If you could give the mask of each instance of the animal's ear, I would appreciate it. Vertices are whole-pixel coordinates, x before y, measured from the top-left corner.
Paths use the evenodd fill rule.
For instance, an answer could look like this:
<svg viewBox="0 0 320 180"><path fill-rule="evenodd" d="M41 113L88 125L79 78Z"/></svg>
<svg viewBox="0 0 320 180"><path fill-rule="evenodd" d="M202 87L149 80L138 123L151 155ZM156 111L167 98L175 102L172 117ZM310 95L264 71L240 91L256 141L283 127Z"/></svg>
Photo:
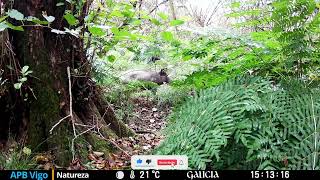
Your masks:
<svg viewBox="0 0 320 180"><path fill-rule="evenodd" d="M162 76L166 76L167 75L166 70L167 69L161 69L159 73L161 77Z"/></svg>

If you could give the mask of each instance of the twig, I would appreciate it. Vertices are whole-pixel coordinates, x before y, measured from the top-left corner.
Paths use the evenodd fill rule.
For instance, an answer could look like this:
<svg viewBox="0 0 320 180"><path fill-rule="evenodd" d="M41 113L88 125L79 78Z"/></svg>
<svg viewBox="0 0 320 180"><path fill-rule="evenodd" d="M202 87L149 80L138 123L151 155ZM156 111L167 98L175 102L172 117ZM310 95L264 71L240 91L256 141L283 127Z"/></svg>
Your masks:
<svg viewBox="0 0 320 180"><path fill-rule="evenodd" d="M49 132L50 132L51 135L52 133L52 132L56 126L57 126L64 120L70 117L70 114L61 119L51 128Z"/></svg>
<svg viewBox="0 0 320 180"><path fill-rule="evenodd" d="M130 154L129 154L124 150L116 143L110 139L108 139L104 137L103 138L111 143L125 154L128 156L130 156Z"/></svg>
<svg viewBox="0 0 320 180"><path fill-rule="evenodd" d="M152 134L157 135L155 133L151 131L141 130L139 131L135 131L135 133L140 134Z"/></svg>
<svg viewBox="0 0 320 180"><path fill-rule="evenodd" d="M71 82L71 78L70 67L67 67L68 78L69 82L69 105L70 117L72 122L74 137L76 137L77 136L75 126L75 122L73 117L72 102L72 94L71 85L72 87Z"/></svg>
<svg viewBox="0 0 320 180"><path fill-rule="evenodd" d="M84 131L77 135L74 135L76 136L72 139L71 146L72 150L73 160L75 160L75 156L74 143L75 139L84 134L90 131L96 127L94 126Z"/></svg>
<svg viewBox="0 0 320 180"><path fill-rule="evenodd" d="M70 68L68 65L67 70L69 86L69 111L72 124L73 131L74 137L72 140L72 144L71 148L73 159L74 161L75 157L74 140L79 136L76 133L75 122L73 117L72 102L72 92L71 88L72 90L71 77Z"/></svg>
<svg viewBox="0 0 320 180"><path fill-rule="evenodd" d="M67 70L69 86L69 115L68 115L61 119L51 128L49 132L50 132L51 135L55 127L56 127L64 120L70 117L70 118L72 122L73 131L74 137L72 143L71 152L72 150L73 161L75 158L74 142L74 138L75 140L79 135L76 134L75 122L73 117L72 102L72 93L71 88L72 90L71 77L70 68L68 65Z"/></svg>
<svg viewBox="0 0 320 180"><path fill-rule="evenodd" d="M165 0L155 6L149 13L149 16L151 14L161 5L168 2L170 0Z"/></svg>

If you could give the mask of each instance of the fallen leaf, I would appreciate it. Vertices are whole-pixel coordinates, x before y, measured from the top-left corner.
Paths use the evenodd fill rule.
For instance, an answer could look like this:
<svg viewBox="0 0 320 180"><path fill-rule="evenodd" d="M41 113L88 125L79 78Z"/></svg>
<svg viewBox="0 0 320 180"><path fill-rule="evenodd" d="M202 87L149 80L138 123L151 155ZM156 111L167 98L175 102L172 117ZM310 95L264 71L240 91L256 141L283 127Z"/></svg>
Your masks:
<svg viewBox="0 0 320 180"><path fill-rule="evenodd" d="M104 154L105 153L101 152L93 151L93 154L97 157L102 157Z"/></svg>
<svg viewBox="0 0 320 180"><path fill-rule="evenodd" d="M42 155L38 155L37 157L36 155L36 160L37 164L43 164L48 162L50 160L48 158Z"/></svg>
<svg viewBox="0 0 320 180"><path fill-rule="evenodd" d="M88 159L93 160L91 161L96 161L96 157L92 154L91 153L88 155Z"/></svg>

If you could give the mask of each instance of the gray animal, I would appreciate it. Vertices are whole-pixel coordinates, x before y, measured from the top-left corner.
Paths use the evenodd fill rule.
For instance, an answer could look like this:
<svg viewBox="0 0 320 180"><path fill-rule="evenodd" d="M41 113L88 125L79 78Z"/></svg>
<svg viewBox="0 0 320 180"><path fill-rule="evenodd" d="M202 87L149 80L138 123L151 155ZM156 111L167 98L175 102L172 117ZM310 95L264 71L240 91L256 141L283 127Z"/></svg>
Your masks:
<svg viewBox="0 0 320 180"><path fill-rule="evenodd" d="M170 80L167 74L164 69L161 69L160 72L158 72L147 70L136 70L128 71L122 74L120 78L122 81L126 82L135 81L133 80L150 81L156 83L159 85L170 82Z"/></svg>

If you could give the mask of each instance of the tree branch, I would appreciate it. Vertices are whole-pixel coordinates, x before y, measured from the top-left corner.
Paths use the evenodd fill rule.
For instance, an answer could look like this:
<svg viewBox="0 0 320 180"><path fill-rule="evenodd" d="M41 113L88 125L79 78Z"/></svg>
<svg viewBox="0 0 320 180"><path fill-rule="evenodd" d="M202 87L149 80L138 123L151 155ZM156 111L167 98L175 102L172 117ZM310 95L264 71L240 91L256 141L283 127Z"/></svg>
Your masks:
<svg viewBox="0 0 320 180"><path fill-rule="evenodd" d="M165 0L155 6L149 13L149 15L153 13L157 8L163 4L167 3L168 1L169 3L169 0Z"/></svg>

